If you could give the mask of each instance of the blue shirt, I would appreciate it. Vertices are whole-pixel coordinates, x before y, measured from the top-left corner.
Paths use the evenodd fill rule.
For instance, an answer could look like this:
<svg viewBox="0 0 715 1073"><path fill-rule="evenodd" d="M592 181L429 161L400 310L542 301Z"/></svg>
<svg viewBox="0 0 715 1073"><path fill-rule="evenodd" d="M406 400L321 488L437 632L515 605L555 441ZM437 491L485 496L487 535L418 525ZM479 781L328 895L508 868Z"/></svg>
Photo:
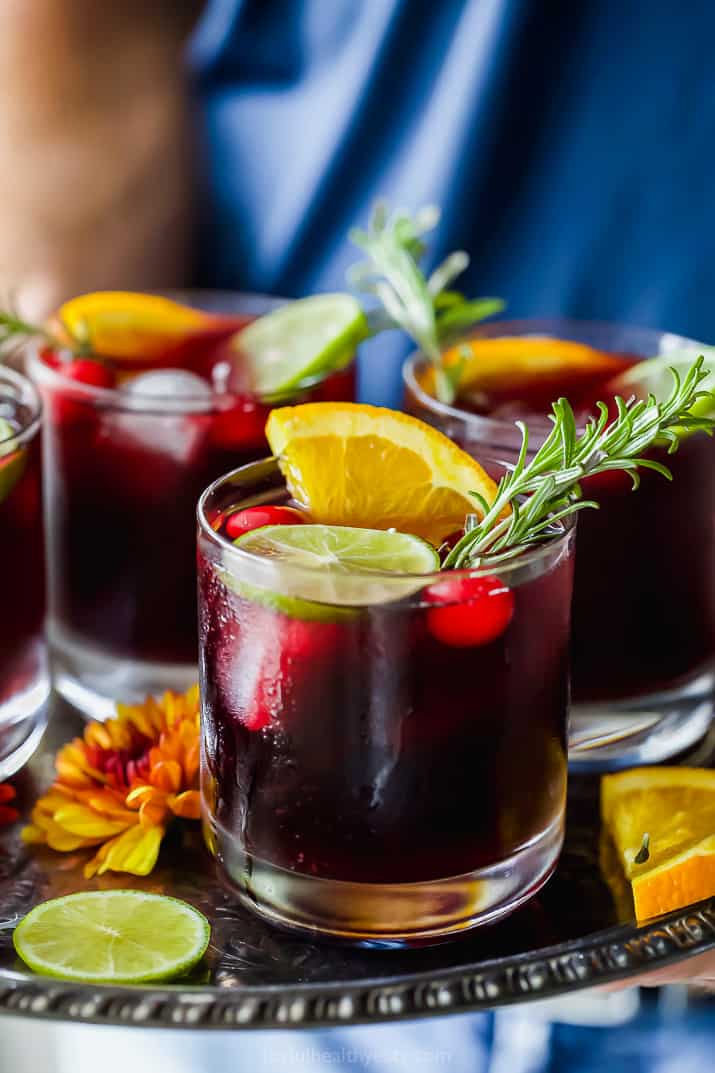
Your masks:
<svg viewBox="0 0 715 1073"><path fill-rule="evenodd" d="M715 340L715 304L712 299L715 258L715 205L711 164L715 133L715 81L712 77L715 7L710 0L663 0L646 6L639 0L336 0L210 0L190 48L203 148L201 254L197 283L292 295L343 288L346 268L357 256L345 237L350 226L365 222L376 197L413 209L430 201L444 206L443 221L431 253L433 260L452 248L466 247L474 259L464 282L473 293L501 295L513 316L558 314L629 321ZM372 401L396 403L404 341L392 336L370 345L363 356L363 393Z"/></svg>

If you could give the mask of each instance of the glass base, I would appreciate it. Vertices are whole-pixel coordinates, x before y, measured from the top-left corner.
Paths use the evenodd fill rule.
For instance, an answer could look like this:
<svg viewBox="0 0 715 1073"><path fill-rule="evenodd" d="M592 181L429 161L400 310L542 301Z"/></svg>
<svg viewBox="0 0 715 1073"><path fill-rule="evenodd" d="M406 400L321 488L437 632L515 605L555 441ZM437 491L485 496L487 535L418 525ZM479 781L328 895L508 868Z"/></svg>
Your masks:
<svg viewBox="0 0 715 1073"><path fill-rule="evenodd" d="M50 692L50 680L46 668L28 687L0 705L0 782L12 775L28 761L38 746L46 728L48 717L48 703Z"/></svg>
<svg viewBox="0 0 715 1073"><path fill-rule="evenodd" d="M129 704L141 703L149 695L160 695L167 690L183 692L198 680L198 670L196 664L162 663L123 659L109 652L71 638L55 622L48 628L54 684L56 691L86 718L103 721L116 715L116 701Z"/></svg>
<svg viewBox="0 0 715 1073"><path fill-rule="evenodd" d="M680 754L700 741L709 730L715 711L715 675L708 671L678 689L624 702L605 702L597 704L576 704L572 705L569 744L569 767L572 771L594 773L647 764L659 763Z"/></svg>
<svg viewBox="0 0 715 1073"><path fill-rule="evenodd" d="M283 869L245 853L229 832L207 819L203 825L207 844L219 861L243 903L271 923L306 934L330 936L349 943L369 947L395 947L427 945L454 937L472 928L498 920L532 897L542 887L554 870L563 844L563 822L561 817L540 836L506 860L468 874L440 880L400 884L348 882L316 877Z"/></svg>

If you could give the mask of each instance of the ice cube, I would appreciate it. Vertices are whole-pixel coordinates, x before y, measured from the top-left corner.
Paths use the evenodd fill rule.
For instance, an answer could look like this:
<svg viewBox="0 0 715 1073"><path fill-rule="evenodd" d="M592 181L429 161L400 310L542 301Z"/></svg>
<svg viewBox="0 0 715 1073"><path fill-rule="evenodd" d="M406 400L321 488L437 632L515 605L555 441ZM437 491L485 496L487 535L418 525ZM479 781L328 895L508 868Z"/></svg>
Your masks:
<svg viewBox="0 0 715 1073"><path fill-rule="evenodd" d="M203 378L187 370L166 368L153 370L137 375L122 385L121 392L131 397L131 409L151 410L155 412L172 412L195 413L208 412L212 406L212 388Z"/></svg>
<svg viewBox="0 0 715 1073"><path fill-rule="evenodd" d="M103 417L102 428L106 435L128 447L150 452L152 456L183 465L196 464L209 436L211 421L207 416L213 408L212 391L208 383L193 373L180 369L159 369L140 374L122 385L119 393L127 399L126 408L109 410Z"/></svg>

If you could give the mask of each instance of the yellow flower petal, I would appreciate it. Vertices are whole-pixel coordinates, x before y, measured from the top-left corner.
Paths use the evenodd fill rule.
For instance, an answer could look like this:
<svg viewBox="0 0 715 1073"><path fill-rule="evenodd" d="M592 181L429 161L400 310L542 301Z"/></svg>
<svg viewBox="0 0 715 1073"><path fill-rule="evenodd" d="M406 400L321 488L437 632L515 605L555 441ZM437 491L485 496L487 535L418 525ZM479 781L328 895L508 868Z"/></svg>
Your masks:
<svg viewBox="0 0 715 1073"><path fill-rule="evenodd" d="M55 822L71 834L78 835L84 838L109 838L124 831L130 823L135 823L134 814L128 813L129 819L110 819L81 804L68 804L57 810L54 816Z"/></svg>
<svg viewBox="0 0 715 1073"><path fill-rule="evenodd" d="M80 791L78 797L80 802L108 819L123 820L131 822L131 817L124 798L120 793L107 789Z"/></svg>
<svg viewBox="0 0 715 1073"><path fill-rule="evenodd" d="M84 739L86 744L108 750L115 747L109 727L103 723L92 722L87 725L84 734Z"/></svg>
<svg viewBox="0 0 715 1073"><path fill-rule="evenodd" d="M176 792L180 789L182 781L182 770L180 765L174 760L160 760L156 764L152 764L151 773L151 781L153 785L162 790L169 793Z"/></svg>
<svg viewBox="0 0 715 1073"><path fill-rule="evenodd" d="M200 819L201 809L200 796L199 792L195 790L190 790L168 799L169 809L178 817L186 819L196 820Z"/></svg>
<svg viewBox="0 0 715 1073"><path fill-rule="evenodd" d="M21 838L25 843L32 844L46 844L46 835L44 830L32 824L27 824L21 831Z"/></svg>
<svg viewBox="0 0 715 1073"><path fill-rule="evenodd" d="M148 875L152 870L156 862L164 832L162 827L153 827L146 830L140 827L135 827L116 838L104 844L92 860L85 866L84 873L87 878L110 871L120 871L138 875Z"/></svg>
<svg viewBox="0 0 715 1073"><path fill-rule="evenodd" d="M163 793L152 786L147 784L143 784L132 789L126 796L126 803L129 807L138 808L145 802L159 798L163 798Z"/></svg>
<svg viewBox="0 0 715 1073"><path fill-rule="evenodd" d="M163 796L161 800L144 802L139 809L139 818L141 825L145 828L162 825L166 818L167 812L166 800Z"/></svg>

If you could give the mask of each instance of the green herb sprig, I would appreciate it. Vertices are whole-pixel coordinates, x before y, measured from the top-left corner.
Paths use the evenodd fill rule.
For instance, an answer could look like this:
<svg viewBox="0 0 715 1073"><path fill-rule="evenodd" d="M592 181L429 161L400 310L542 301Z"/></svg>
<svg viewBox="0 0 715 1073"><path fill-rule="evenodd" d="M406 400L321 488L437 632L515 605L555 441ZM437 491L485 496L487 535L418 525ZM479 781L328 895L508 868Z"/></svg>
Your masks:
<svg viewBox="0 0 715 1073"><path fill-rule="evenodd" d="M54 349L68 351L73 355L84 356L92 353L88 327L85 322L80 322L73 333L63 322L64 335L63 339L57 338L48 327L25 320L9 301L7 307L0 310L0 352L10 350L14 345L31 338L41 339Z"/></svg>
<svg viewBox="0 0 715 1073"><path fill-rule="evenodd" d="M16 310L9 306L4 310L0 310L0 348L4 348L23 338L42 336L46 334L44 329L23 319Z"/></svg>
<svg viewBox="0 0 715 1073"><path fill-rule="evenodd" d="M583 499L579 482L585 477L620 469L630 474L634 490L640 485L639 469L653 470L669 480L673 478L667 467L657 460L640 457L652 447L667 447L668 453L674 453L686 433L701 430L712 434L715 418L693 415L691 409L699 399L712 397L710 392L698 390L700 385L710 374L701 355L682 379L675 368L671 368L674 384L669 398L660 404L652 394L645 399L615 397L616 416L609 421L609 407L604 403L598 403L598 416L589 419L582 432L578 432L573 409L564 397L552 404L551 432L529 461L528 456L529 432L524 422L516 421L523 441L515 465L500 479L493 503L488 503L479 493L471 492L482 516L469 516L466 533L447 555L442 567L446 569L478 566L487 557L490 564L506 561L530 546L551 538L560 522L584 508L597 508L597 502Z"/></svg>
<svg viewBox="0 0 715 1073"><path fill-rule="evenodd" d="M461 372L459 361L447 369L442 363L442 351L445 341L452 335L502 310L505 302L496 298L469 299L449 286L469 265L469 257L465 251L454 251L427 277L418 265L426 249L424 236L436 227L440 217L439 208L427 205L412 217L402 210L390 216L384 203L379 203L374 209L367 231L355 228L349 232L349 239L367 254L367 260L354 265L348 272L349 283L356 289L376 296L381 305L378 315L372 318L373 331L394 327L404 330L434 365L438 398L445 403L453 401Z"/></svg>

